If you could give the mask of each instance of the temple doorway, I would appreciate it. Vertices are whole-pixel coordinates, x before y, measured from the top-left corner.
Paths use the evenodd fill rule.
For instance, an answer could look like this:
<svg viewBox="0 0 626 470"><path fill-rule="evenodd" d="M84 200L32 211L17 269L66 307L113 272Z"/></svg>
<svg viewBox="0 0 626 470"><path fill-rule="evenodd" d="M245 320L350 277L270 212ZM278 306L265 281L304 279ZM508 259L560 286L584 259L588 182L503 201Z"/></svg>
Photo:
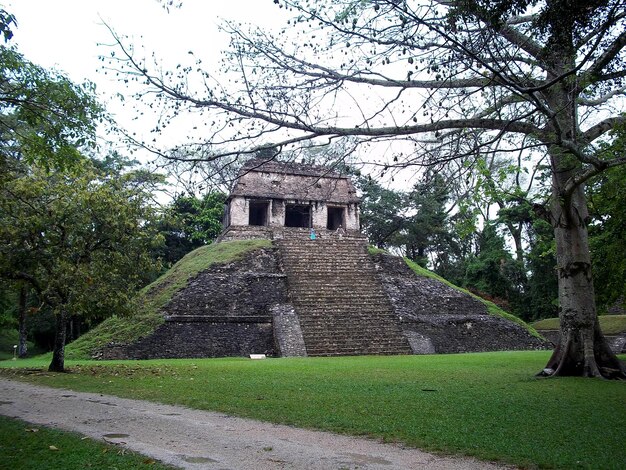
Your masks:
<svg viewBox="0 0 626 470"><path fill-rule="evenodd" d="M285 211L285 227L298 227L307 228L311 227L311 207L307 205L287 204Z"/></svg>

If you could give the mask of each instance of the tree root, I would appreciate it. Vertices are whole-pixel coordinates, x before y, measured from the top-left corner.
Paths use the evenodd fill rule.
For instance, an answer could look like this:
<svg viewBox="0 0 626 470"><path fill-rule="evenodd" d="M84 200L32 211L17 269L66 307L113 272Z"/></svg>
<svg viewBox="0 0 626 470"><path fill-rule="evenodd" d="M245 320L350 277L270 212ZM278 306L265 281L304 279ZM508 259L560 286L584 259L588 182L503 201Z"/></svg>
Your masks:
<svg viewBox="0 0 626 470"><path fill-rule="evenodd" d="M565 338L561 338L545 368L536 375L541 377L572 376L598 378L617 380L626 380L626 364L619 360L610 348L598 328L594 328L590 335L583 331L570 331Z"/></svg>

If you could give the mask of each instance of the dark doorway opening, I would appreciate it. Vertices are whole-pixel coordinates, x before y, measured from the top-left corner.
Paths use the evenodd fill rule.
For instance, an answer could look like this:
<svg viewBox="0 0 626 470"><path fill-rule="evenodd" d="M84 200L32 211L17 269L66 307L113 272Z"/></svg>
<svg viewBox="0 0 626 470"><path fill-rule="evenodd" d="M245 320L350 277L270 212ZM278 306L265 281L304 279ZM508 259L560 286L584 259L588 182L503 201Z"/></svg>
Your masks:
<svg viewBox="0 0 626 470"><path fill-rule="evenodd" d="M254 226L268 226L268 216L269 202L250 202L249 209L249 225Z"/></svg>
<svg viewBox="0 0 626 470"><path fill-rule="evenodd" d="M311 210L310 206L306 205L287 205L285 211L285 227L302 227L307 228L311 226Z"/></svg>
<svg viewBox="0 0 626 470"><path fill-rule="evenodd" d="M328 207L327 212L327 229L332 230L336 230L339 228L344 228L344 208L334 207Z"/></svg>

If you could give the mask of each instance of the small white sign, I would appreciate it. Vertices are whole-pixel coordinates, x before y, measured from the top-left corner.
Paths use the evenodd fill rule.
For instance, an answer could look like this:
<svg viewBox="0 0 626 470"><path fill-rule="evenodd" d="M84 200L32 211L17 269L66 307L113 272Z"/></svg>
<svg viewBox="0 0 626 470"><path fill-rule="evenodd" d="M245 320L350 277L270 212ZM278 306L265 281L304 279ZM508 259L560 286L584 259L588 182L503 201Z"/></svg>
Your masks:
<svg viewBox="0 0 626 470"><path fill-rule="evenodd" d="M266 359L266 355L264 354L250 354L250 359L256 360L265 359Z"/></svg>

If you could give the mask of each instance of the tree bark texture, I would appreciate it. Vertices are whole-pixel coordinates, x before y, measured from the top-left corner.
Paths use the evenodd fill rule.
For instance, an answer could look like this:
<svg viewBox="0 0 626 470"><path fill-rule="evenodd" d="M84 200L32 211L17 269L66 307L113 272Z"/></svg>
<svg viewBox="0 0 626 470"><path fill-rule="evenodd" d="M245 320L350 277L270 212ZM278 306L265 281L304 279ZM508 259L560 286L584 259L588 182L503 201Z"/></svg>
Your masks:
<svg viewBox="0 0 626 470"><path fill-rule="evenodd" d="M65 372L64 365L64 358L67 329L67 312L62 308L56 316L55 335L55 339L53 351L53 357L48 370L52 372Z"/></svg>
<svg viewBox="0 0 626 470"><path fill-rule="evenodd" d="M596 310L588 240L586 201L583 188L579 186L567 201L555 196L552 211L557 251L557 263L559 294L560 339L546 367L540 374L546 376L574 376L616 378L626 378L626 367L611 350L599 326Z"/></svg>

